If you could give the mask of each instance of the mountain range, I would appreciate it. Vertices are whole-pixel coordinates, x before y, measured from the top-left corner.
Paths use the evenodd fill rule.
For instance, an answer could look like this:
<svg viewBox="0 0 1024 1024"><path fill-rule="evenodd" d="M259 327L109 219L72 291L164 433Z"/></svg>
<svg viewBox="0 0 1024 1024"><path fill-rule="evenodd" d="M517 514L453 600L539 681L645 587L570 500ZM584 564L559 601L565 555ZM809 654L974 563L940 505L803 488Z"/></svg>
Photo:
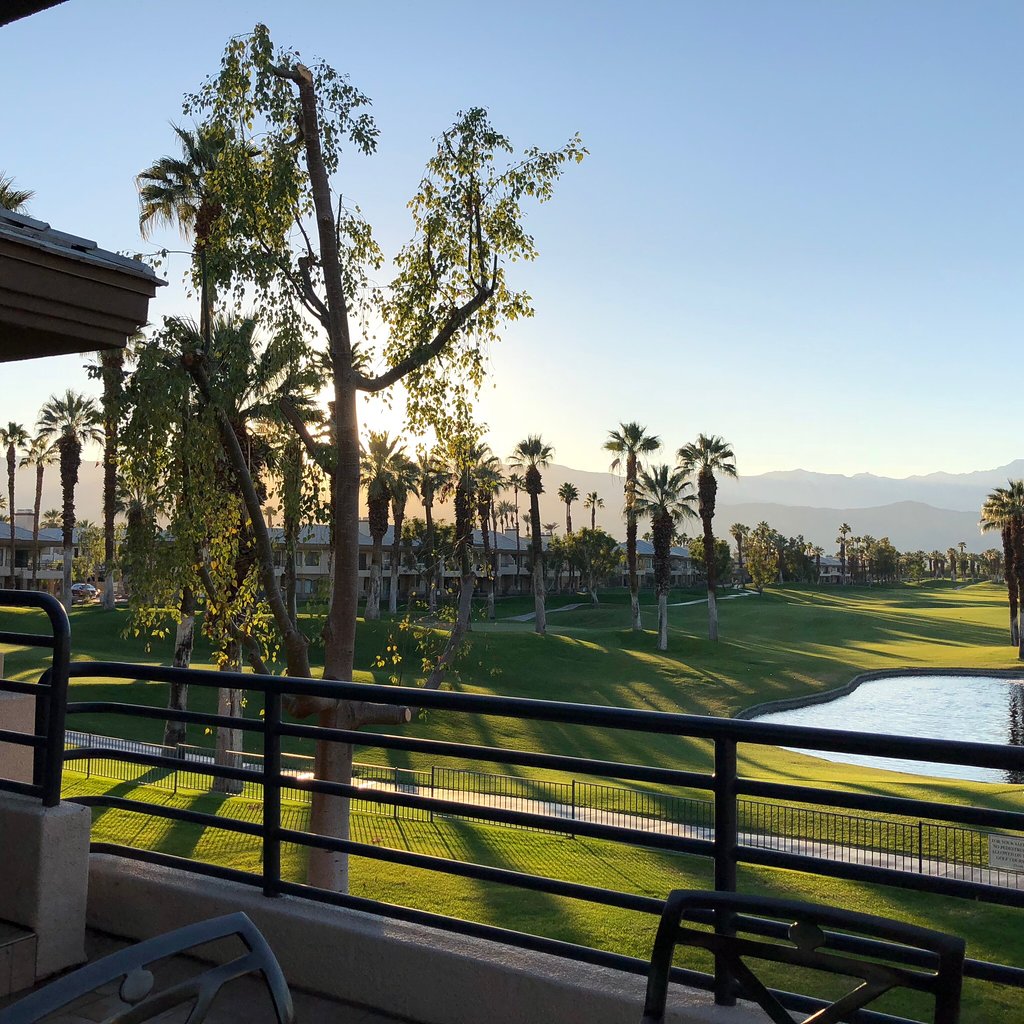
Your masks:
<svg viewBox="0 0 1024 1024"><path fill-rule="evenodd" d="M979 509L987 493L1011 477L1024 477L1024 458L993 469L957 474L940 472L897 479L865 473L848 476L798 470L769 472L720 481L715 532L724 537L730 524L740 521L751 527L763 519L788 536L800 534L832 553L839 525L846 521L855 535L887 536L899 550L943 550L963 540L972 551L998 546L996 537L981 536L978 526ZM623 477L607 472L592 472L554 464L544 472L545 492L541 497L541 522L557 522L564 532L565 510L556 493L562 481L576 485L582 498L572 509L574 527L589 525L590 513L581 506L583 495L596 490L606 505L597 512L597 524L619 538L625 535L621 518ZM101 521L101 466L86 461L81 468L77 503L80 517ZM49 468L44 482L43 509L61 507L59 469ZM34 474L21 469L17 476L17 507L30 507L34 492ZM695 535L700 530L696 522L685 531ZM413 499L408 515L420 514ZM524 494L520 496L521 510L529 508ZM441 508L438 514L450 518L450 509Z"/></svg>

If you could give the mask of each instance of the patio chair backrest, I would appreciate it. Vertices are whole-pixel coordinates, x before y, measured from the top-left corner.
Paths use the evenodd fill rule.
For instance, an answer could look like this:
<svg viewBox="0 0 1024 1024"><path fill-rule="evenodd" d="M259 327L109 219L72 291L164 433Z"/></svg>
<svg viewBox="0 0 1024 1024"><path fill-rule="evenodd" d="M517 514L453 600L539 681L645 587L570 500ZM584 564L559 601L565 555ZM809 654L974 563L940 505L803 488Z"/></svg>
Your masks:
<svg viewBox="0 0 1024 1024"><path fill-rule="evenodd" d="M119 996L125 1007L116 1010L102 1024L140 1024L178 1007L190 1006L187 1024L201 1024L222 987L235 979L257 972L265 979L279 1024L292 1024L294 1017L291 995L277 959L261 933L244 913L235 913L187 926L128 947L87 965L44 986L0 1012L0 1024L35 1024L104 986L120 981ZM247 951L233 960L210 968L181 982L153 992L154 977L147 967L157 961L178 955L208 943L235 937L240 939Z"/></svg>
<svg viewBox="0 0 1024 1024"><path fill-rule="evenodd" d="M959 1024L965 945L958 937L875 916L801 902L728 893L678 890L670 893L658 928L651 959L642 1024L659 1024L663 1021L674 950L679 945L701 948L714 955L719 989L726 975L738 995L759 1005L774 1024L840 1024L890 990L902 988L925 993L934 999L934 1024ZM780 963L860 980L860 985L831 1004L823 1003L809 1016L796 1018L753 972L746 960ZM763 938L767 918L777 926L789 922L788 932L779 940ZM717 926L718 931L689 926L687 922Z"/></svg>

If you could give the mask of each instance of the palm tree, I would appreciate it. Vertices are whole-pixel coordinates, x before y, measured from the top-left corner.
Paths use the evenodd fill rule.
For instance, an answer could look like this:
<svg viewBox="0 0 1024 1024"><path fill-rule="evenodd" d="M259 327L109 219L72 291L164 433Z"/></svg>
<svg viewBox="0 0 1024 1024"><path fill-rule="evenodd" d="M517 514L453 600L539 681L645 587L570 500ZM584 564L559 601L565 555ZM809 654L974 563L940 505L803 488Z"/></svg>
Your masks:
<svg viewBox="0 0 1024 1024"><path fill-rule="evenodd" d="M847 561L847 537L852 533L852 529L845 521L840 527L836 542L839 546L839 554L841 565L841 583L846 585L847 581L846 569Z"/></svg>
<svg viewBox="0 0 1024 1024"><path fill-rule="evenodd" d="M478 444L471 449L472 469L474 476L476 506L482 538L484 560L490 585L487 592L488 610L488 618L494 620L496 616L495 605L495 592L498 570L496 541L490 536L490 520L492 515L495 494L500 490L504 482L500 461L487 444Z"/></svg>
<svg viewBox="0 0 1024 1024"><path fill-rule="evenodd" d="M517 591L522 593L521 560L521 541L519 507L518 500L519 492L525 489L525 477L521 474L511 473L508 477L508 484L513 488L513 501L515 513L514 518L514 525L516 545Z"/></svg>
<svg viewBox="0 0 1024 1024"><path fill-rule="evenodd" d="M439 464L435 453L421 449L417 452L416 463L416 489L424 509L425 531L420 550L420 561L424 562L426 569L426 579L425 583L429 610L434 613L436 606L437 587L434 579L440 579L440 570L434 567L434 533L433 510L436 494L443 483L443 471Z"/></svg>
<svg viewBox="0 0 1024 1024"><path fill-rule="evenodd" d="M16 536L15 515L16 511L15 496L15 481L18 449L25 447L29 442L29 436L23 426L14 422L9 422L5 428L0 428L0 447L6 447L7 451L9 530L10 543L9 564L9 585L12 590L15 586L15 552Z"/></svg>
<svg viewBox="0 0 1024 1024"><path fill-rule="evenodd" d="M395 457L393 465L390 491L393 526L393 538L391 556L389 603L389 612L396 613L397 609L401 555L402 533L409 493L416 494L418 470L417 464L403 454Z"/></svg>
<svg viewBox="0 0 1024 1024"><path fill-rule="evenodd" d="M69 390L62 396L53 396L41 409L38 425L40 432L49 439L55 439L59 455L63 504L62 518L63 542L63 571L62 602L70 613L73 551L73 532L75 524L75 489L77 485L83 444L102 441L101 414L93 399Z"/></svg>
<svg viewBox="0 0 1024 1024"><path fill-rule="evenodd" d="M658 650L666 651L668 642L668 619L667 604L671 581L670 551L677 525L685 517L696 517L692 505L696 497L693 493L692 483L686 479L687 472L682 468L672 468L666 465L659 465L639 472L634 509L637 515L650 517L654 552L655 585L658 603Z"/></svg>
<svg viewBox="0 0 1024 1024"><path fill-rule="evenodd" d="M596 529L596 512L599 508L603 508L605 504L604 500L599 495L597 491L588 492L584 501L584 507L591 509L591 530Z"/></svg>
<svg viewBox="0 0 1024 1024"><path fill-rule="evenodd" d="M25 207L35 194L33 191L15 188L13 177L0 174L0 207L9 211L19 213L24 212Z"/></svg>
<svg viewBox="0 0 1024 1024"><path fill-rule="evenodd" d="M736 544L737 550L737 562L739 579L742 587L745 587L744 576L743 553L743 544L750 531L749 527L741 523L734 523L730 528L729 532Z"/></svg>
<svg viewBox="0 0 1024 1024"><path fill-rule="evenodd" d="M38 568L40 513L45 466L52 463L54 458L53 447L44 435L39 435L30 441L29 445L21 460L21 467L35 467L35 497L33 511L33 545L31 586L34 591L38 586Z"/></svg>
<svg viewBox="0 0 1024 1024"><path fill-rule="evenodd" d="M380 601L383 539L388 527L388 519L395 469L408 461L399 439L392 439L387 432L370 431L366 446L362 449L360 471L367 494L369 528L372 540L372 548L369 589L365 611L365 619L378 619L380 615Z"/></svg>
<svg viewBox="0 0 1024 1024"><path fill-rule="evenodd" d="M200 333L206 339L210 338L215 299L210 278L209 258L212 239L224 209L210 184L229 146L234 145L226 134L201 125L193 131L171 125L181 145L181 157L162 156L136 177L140 206L139 224L143 237L148 237L154 225L177 225L185 241L194 239L194 257L196 261L201 296Z"/></svg>
<svg viewBox="0 0 1024 1024"><path fill-rule="evenodd" d="M43 512L41 527L49 529L60 527L62 520L62 513L60 509L51 509Z"/></svg>
<svg viewBox="0 0 1024 1024"><path fill-rule="evenodd" d="M571 513L571 504L579 499L580 495L578 488L570 482L564 482L559 488L557 493L559 498L566 506L566 536L571 535L573 531Z"/></svg>
<svg viewBox="0 0 1024 1024"><path fill-rule="evenodd" d="M736 477L737 473L732 449L720 436L699 434L697 440L678 449L677 457L681 466L687 473L696 475L700 517L703 525L705 566L707 579L709 626L709 640L718 641L718 621L715 582L715 562L714 539L712 528L717 490L716 472L728 477Z"/></svg>
<svg viewBox="0 0 1024 1024"><path fill-rule="evenodd" d="M603 449L616 454L610 468L615 472L625 465L624 506L627 531L626 541L631 607L632 628L637 631L642 629L639 601L639 584L636 568L636 550L637 518L634 506L639 459L661 448L660 437L646 433L646 428L636 422L620 423L619 429L610 431Z"/></svg>
<svg viewBox="0 0 1024 1024"><path fill-rule="evenodd" d="M553 448L544 442L540 435L530 435L517 444L509 461L512 466L523 469L524 486L530 498L530 520L533 588L535 608L535 632L541 635L546 634L545 587L543 575L541 528L539 505L539 496L543 491L541 471L549 465L554 454Z"/></svg>
<svg viewBox="0 0 1024 1024"><path fill-rule="evenodd" d="M1019 488L1014 481L1009 481L1009 488L997 487L987 497L982 507L980 525L982 532L988 532L998 529L1002 535L1004 578L1007 586L1010 622L1010 643L1019 647L1021 635L1018 618L1020 582L1018 574L1017 548L1024 546L1019 540L1024 509ZM935 550L931 555L937 566L941 554Z"/></svg>

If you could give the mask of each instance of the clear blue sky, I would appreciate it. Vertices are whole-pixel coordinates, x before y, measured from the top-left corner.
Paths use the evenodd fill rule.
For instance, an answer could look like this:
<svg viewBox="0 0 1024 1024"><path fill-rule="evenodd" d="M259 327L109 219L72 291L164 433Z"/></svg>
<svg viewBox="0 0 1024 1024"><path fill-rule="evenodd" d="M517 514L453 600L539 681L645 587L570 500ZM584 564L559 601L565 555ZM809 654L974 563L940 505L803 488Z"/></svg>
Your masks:
<svg viewBox="0 0 1024 1024"><path fill-rule="evenodd" d="M181 119L180 96L216 67L225 40L264 19L278 41L329 60L372 97L382 135L379 156L344 167L340 185L368 214L387 252L409 234L405 205L436 135L460 108L482 103L515 143L554 146L578 129L592 155L564 178L555 201L530 215L542 258L514 273L535 299L537 318L511 328L492 355L492 382L480 405L500 455L527 432L541 432L557 449L558 461L584 468L607 468L600 442L617 420L640 419L676 447L700 431L721 433L733 442L742 472L792 468L895 475L996 466L1024 454L1014 430L1022 329L1024 97L1024 6L1018 2L713 0L652 3L319 2L73 0L0 31L0 88L6 97L0 167L37 192L30 213L116 249L139 249L134 173L173 146L167 122ZM55 388L88 386L76 360L54 360L1 369L4 419L30 421ZM153 314L193 311L177 284L162 293Z"/></svg>

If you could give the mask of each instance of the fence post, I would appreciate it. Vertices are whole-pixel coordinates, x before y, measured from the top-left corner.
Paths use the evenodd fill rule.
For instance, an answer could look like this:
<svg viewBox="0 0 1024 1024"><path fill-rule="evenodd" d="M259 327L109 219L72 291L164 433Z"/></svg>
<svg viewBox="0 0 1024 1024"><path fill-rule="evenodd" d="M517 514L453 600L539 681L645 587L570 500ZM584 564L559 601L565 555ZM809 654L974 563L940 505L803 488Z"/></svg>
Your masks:
<svg viewBox="0 0 1024 1024"><path fill-rule="evenodd" d="M430 793L432 799L435 795L436 773L436 766L432 764L431 766L431 770ZM429 821L434 822L434 811L432 806L429 812Z"/></svg>
<svg viewBox="0 0 1024 1024"><path fill-rule="evenodd" d="M281 865L280 856L281 802L281 749L279 728L281 721L281 695L276 690L268 689L265 695L263 769L263 894L268 897L278 896L280 892Z"/></svg>
<svg viewBox="0 0 1024 1024"><path fill-rule="evenodd" d="M396 765L393 770L394 780L393 787L394 785L394 792L397 794L399 790L399 769ZM396 820L399 818L399 806L397 802L393 802L393 815Z"/></svg>
<svg viewBox="0 0 1024 1024"><path fill-rule="evenodd" d="M919 820L917 832L918 832L918 870L919 874L923 874L923 822Z"/></svg>
<svg viewBox="0 0 1024 1024"><path fill-rule="evenodd" d="M715 824L714 847L714 879L716 892L735 892L737 883L738 812L737 803L737 762L736 741L718 737L715 741L713 783L715 800L714 809ZM731 1006L736 1004L736 985L725 959L716 955L714 989L716 1005ZM715 930L718 935L730 935L734 933L733 914L719 911L716 915Z"/></svg>
<svg viewBox="0 0 1024 1024"><path fill-rule="evenodd" d="M577 800L577 781L573 778L571 781L571 820L575 821L577 816L576 814ZM577 839L576 833L572 832L569 837L574 840Z"/></svg>

